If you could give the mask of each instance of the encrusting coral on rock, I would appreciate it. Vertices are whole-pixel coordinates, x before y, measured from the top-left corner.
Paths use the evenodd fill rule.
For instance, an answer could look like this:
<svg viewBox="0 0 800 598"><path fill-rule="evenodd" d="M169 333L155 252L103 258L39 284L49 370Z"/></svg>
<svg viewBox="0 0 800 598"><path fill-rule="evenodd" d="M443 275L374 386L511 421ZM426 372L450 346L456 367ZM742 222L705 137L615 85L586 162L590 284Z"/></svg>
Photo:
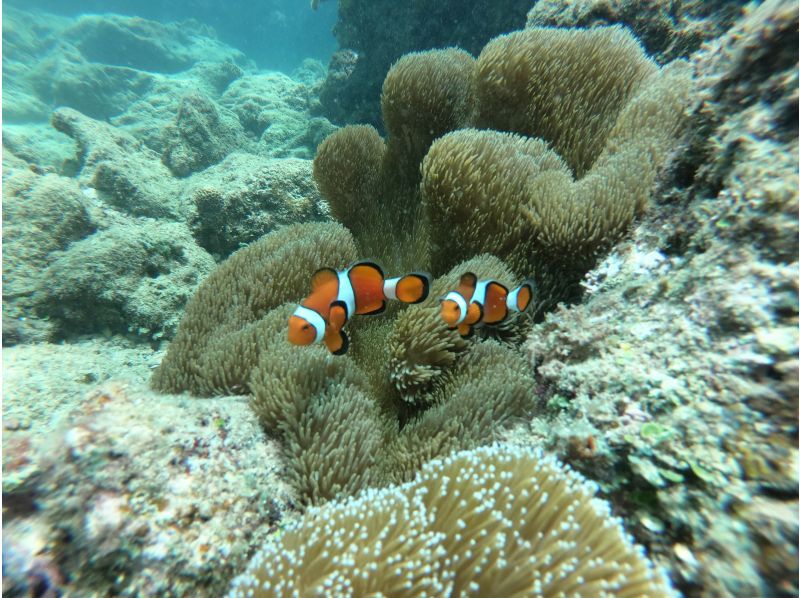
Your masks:
<svg viewBox="0 0 800 598"><path fill-rule="evenodd" d="M425 464L412 482L382 490L368 490L354 498L307 510L302 519L285 526L252 560L246 572L234 580L230 596L282 596L296 592L357 596L370 594L511 596L516 595L671 596L669 585L624 533L620 522L609 515L608 505L593 497L596 488L556 461L534 450L498 445L461 452Z"/></svg>
<svg viewBox="0 0 800 598"><path fill-rule="evenodd" d="M628 239L583 280L587 293L580 305L556 309L535 325L526 345L548 416L535 418L514 438L542 445L599 483L653 558L667 568L677 589L688 595L796 596L798 567L798 278L797 5L791 1L769 1L752 8L735 28L708 46L693 59L698 78L698 109L691 115L691 142L663 175L651 211Z"/></svg>

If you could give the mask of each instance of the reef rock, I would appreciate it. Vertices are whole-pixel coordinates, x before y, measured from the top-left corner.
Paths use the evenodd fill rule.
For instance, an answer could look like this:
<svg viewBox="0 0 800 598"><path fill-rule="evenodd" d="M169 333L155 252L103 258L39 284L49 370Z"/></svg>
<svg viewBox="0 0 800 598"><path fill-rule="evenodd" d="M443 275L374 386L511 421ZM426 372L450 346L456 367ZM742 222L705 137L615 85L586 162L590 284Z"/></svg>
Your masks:
<svg viewBox="0 0 800 598"><path fill-rule="evenodd" d="M176 176L186 176L218 162L232 151L247 144L243 130L236 116L225 109L217 107L211 100L199 93L184 96L181 100L174 122L164 128L164 149L162 160Z"/></svg>
<svg viewBox="0 0 800 598"><path fill-rule="evenodd" d="M152 151L131 135L106 123L89 118L70 108L61 108L54 112L52 118L53 127L74 139L78 147L77 159L79 166L77 177L80 182L97 190L109 204L132 215L159 217L174 217L180 214L180 208L175 202L176 184L169 171Z"/></svg>
<svg viewBox="0 0 800 598"><path fill-rule="evenodd" d="M756 8L727 33L692 57L701 85L686 147L663 177L649 216L637 227L633 240L622 244L583 281L587 294L582 304L557 310L533 328L528 345L531 363L552 415L534 419L525 442L541 443L598 481L620 508L656 560L665 564L678 589L687 595L797 595L798 377L798 239L797 8L793 2L769 1Z"/></svg>
<svg viewBox="0 0 800 598"><path fill-rule="evenodd" d="M196 245L185 224L151 221L116 224L73 244L66 250L52 256L52 262L41 276L48 282L40 287L37 303L38 311L56 322L61 335L108 331L127 333L156 339L173 334L187 300L193 293L197 285L213 267L213 259Z"/></svg>
<svg viewBox="0 0 800 598"><path fill-rule="evenodd" d="M242 569L251 553L275 527L294 500L291 489L280 480L277 447L265 438L245 400L231 397L200 402L155 395L141 385L154 353L148 348L126 346L118 341L89 340L72 347L41 346L11 349L16 366L63 372L69 378L50 390L47 381L32 381L6 372L3 447L4 503L3 531L4 591L31 592L32 579L55 592L127 595L221 595L231 575ZM32 395L39 408L34 413L29 410ZM112 377L99 384L91 381Z"/></svg>
<svg viewBox="0 0 800 598"><path fill-rule="evenodd" d="M183 202L192 205L195 210L190 220L190 226L199 245L211 253L224 258L239 248L252 242L281 225L302 222L325 220L328 214L326 202L322 199L311 175L311 161L296 159L270 159L247 154L235 153L227 157L222 163L192 177L183 192Z"/></svg>
<svg viewBox="0 0 800 598"><path fill-rule="evenodd" d="M257 152L272 157L290 157L312 159L317 147L325 137L336 129L326 118L310 116L316 106L316 87L319 82L319 72L307 69L297 74L304 82L279 73L271 73L244 77L232 83L221 97L220 102L234 112L247 132L254 138L259 140Z"/></svg>

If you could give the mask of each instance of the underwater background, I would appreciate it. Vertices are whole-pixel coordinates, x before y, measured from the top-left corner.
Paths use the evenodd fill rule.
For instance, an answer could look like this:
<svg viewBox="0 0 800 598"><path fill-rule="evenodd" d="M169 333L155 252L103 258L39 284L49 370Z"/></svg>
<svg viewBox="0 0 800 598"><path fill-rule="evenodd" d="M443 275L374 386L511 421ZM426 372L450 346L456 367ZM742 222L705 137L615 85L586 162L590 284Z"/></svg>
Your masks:
<svg viewBox="0 0 800 598"><path fill-rule="evenodd" d="M798 6L793 2L582 0L344 0L184 1L7 0L3 4L3 596L74 596L367 595L798 596ZM351 342L345 355L287 342L287 322L320 267L340 269L368 257L392 277L419 270L431 274L430 295L418 305L389 304L381 315L353 317L345 326ZM535 287L533 306L465 339L441 319L439 303L467 271L512 287L530 279Z"/></svg>

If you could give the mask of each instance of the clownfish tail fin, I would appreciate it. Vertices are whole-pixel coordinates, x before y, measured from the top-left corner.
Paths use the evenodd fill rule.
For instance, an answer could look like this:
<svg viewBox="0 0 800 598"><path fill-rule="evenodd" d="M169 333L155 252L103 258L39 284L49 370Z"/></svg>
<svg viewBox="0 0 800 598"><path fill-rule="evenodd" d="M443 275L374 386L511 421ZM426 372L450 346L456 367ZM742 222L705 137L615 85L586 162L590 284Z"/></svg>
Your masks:
<svg viewBox="0 0 800 598"><path fill-rule="evenodd" d="M533 280L527 279L519 286L509 293L507 300L507 305L510 310L520 312L524 312L532 302L535 287Z"/></svg>
<svg viewBox="0 0 800 598"><path fill-rule="evenodd" d="M397 279L391 279L387 280L384 287L384 291L387 297L391 298L395 298L407 304L416 304L422 302L428 297L430 290L431 278L430 274L422 272L413 272Z"/></svg>

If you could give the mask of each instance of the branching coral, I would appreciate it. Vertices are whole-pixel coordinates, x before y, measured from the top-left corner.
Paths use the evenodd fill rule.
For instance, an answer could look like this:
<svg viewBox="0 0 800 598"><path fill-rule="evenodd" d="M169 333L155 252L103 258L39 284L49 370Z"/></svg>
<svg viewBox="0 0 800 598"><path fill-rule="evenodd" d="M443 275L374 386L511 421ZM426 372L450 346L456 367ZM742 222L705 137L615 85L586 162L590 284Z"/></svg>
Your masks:
<svg viewBox="0 0 800 598"><path fill-rule="evenodd" d="M516 595L669 596L669 585L624 533L619 521L610 516L608 505L593 497L596 487L554 460L529 449L495 446L463 452L426 464L412 483L380 490L370 490L351 500L309 509L301 520L291 524L278 536L274 536L253 559L247 571L233 582L232 596L280 596L300 592L330 595L454 595L507 596Z"/></svg>

